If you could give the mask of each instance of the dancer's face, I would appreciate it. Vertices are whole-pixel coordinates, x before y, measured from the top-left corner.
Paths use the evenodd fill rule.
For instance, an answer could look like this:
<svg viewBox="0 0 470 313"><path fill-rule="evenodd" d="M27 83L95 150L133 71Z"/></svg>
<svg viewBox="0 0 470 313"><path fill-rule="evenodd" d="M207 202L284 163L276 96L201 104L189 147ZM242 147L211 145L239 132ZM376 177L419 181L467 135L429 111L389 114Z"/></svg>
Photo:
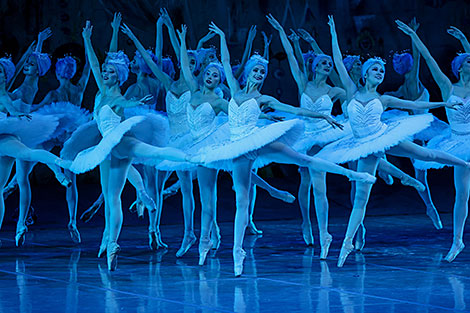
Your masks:
<svg viewBox="0 0 470 313"><path fill-rule="evenodd" d="M6 74L4 69L3 66L0 66L0 86L6 84Z"/></svg>
<svg viewBox="0 0 470 313"><path fill-rule="evenodd" d="M381 64L377 63L371 66L367 71L366 76L365 74L365 79L374 86L378 85L383 82L385 73L385 69L384 68Z"/></svg>
<svg viewBox="0 0 470 313"><path fill-rule="evenodd" d="M460 71L461 74L466 74L464 75L469 76L470 74L470 57L467 57L463 62L459 71Z"/></svg>
<svg viewBox="0 0 470 313"><path fill-rule="evenodd" d="M39 73L37 61L35 57L31 56L30 56L27 61L24 65L23 70L23 74L29 76L27 75L31 76L38 75Z"/></svg>
<svg viewBox="0 0 470 313"><path fill-rule="evenodd" d="M362 62L360 60L356 60L353 64L351 71L351 74L355 76L361 76L362 66Z"/></svg>
<svg viewBox="0 0 470 313"><path fill-rule="evenodd" d="M211 66L205 71L204 76L204 83L207 88L212 89L216 88L219 85L220 81L220 74L219 70L215 67Z"/></svg>
<svg viewBox="0 0 470 313"><path fill-rule="evenodd" d="M325 57L320 60L316 66L315 71L316 72L314 73L321 74L328 76L331 72L333 64L332 65L332 61Z"/></svg>
<svg viewBox="0 0 470 313"><path fill-rule="evenodd" d="M196 68L196 58L193 56L189 56L189 64L190 70L193 74L195 72Z"/></svg>
<svg viewBox="0 0 470 313"><path fill-rule="evenodd" d="M117 72L116 68L112 65L105 63L102 66L102 77L105 85L108 86L113 86L117 84L119 84Z"/></svg>
<svg viewBox="0 0 470 313"><path fill-rule="evenodd" d="M266 77L266 70L264 66L260 65L255 65L251 70L249 75L248 76L247 81L257 84L262 84Z"/></svg>
<svg viewBox="0 0 470 313"><path fill-rule="evenodd" d="M209 64L212 62L215 62L217 60L216 55L214 52L208 52L203 62L203 67L201 68L204 68Z"/></svg>
<svg viewBox="0 0 470 313"><path fill-rule="evenodd" d="M139 74L140 70L139 64L138 63L135 57L130 63L130 71L135 74Z"/></svg>

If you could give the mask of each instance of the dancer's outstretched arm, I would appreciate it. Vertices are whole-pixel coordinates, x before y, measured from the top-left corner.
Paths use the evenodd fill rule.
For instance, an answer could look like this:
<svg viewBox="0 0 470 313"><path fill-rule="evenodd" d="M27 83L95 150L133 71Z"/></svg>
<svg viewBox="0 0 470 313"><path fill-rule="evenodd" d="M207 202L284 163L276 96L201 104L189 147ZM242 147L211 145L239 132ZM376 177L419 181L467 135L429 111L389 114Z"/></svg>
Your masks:
<svg viewBox="0 0 470 313"><path fill-rule="evenodd" d="M291 71L292 74L297 84L299 90L299 94L301 94L305 91L306 85L307 87L308 78L306 74L300 70L298 63L295 57L293 49L283 28L277 20L270 14L266 17L274 29L278 31L280 36L281 42L286 53Z"/></svg>
<svg viewBox="0 0 470 313"><path fill-rule="evenodd" d="M163 28L162 30L163 24L163 20L161 16L160 16L157 21L156 26L156 35L155 54L156 58L157 56L158 65L160 65L162 61L163 40Z"/></svg>
<svg viewBox="0 0 470 313"><path fill-rule="evenodd" d="M211 22L209 29L220 37L221 60L224 70L226 76L226 80L231 92L231 98L240 90L240 86L237 80L233 74L230 63L230 56L224 32L216 26L214 22Z"/></svg>
<svg viewBox="0 0 470 313"><path fill-rule="evenodd" d="M172 44L174 50L177 58L179 62L180 52L180 44L178 41L176 33L173 24L169 15L166 9L164 8L163 7L160 11L160 16L163 20L163 23L167 26L171 44Z"/></svg>
<svg viewBox="0 0 470 313"><path fill-rule="evenodd" d="M51 37L52 33L51 29L49 27L39 33L38 36L38 42L35 49L35 52L42 52L42 46L45 40L46 40Z"/></svg>
<svg viewBox="0 0 470 313"><path fill-rule="evenodd" d="M84 40L85 52L90 64L91 69L93 73L95 80L99 90L102 94L106 91L103 79L101 73L100 66L99 62L95 53L91 42L91 38L93 26L91 25L90 21L86 21L86 24L82 32L82 36Z"/></svg>
<svg viewBox="0 0 470 313"><path fill-rule="evenodd" d="M252 49L252 45L256 35L256 25L252 25L250 28L245 46L245 47L241 62L239 66L239 67L234 74L235 78L239 79L243 72L245 66L251 54Z"/></svg>
<svg viewBox="0 0 470 313"><path fill-rule="evenodd" d="M412 48L413 66L410 72L405 74L405 84L406 88L414 93L412 94L419 94L420 84L419 76L420 54L415 44L412 41ZM409 26L416 32L419 27L419 23L416 20L416 18L413 18L410 23Z"/></svg>
<svg viewBox="0 0 470 313"><path fill-rule="evenodd" d="M139 52L142 56L144 60L158 80L162 83L166 91L169 90L173 81L169 75L162 71L152 59L146 50L137 38L126 24L122 24L121 31L129 37L133 42ZM179 60L179 55L178 58Z"/></svg>
<svg viewBox="0 0 470 313"><path fill-rule="evenodd" d="M393 96L387 95L383 95L380 97L383 104L385 108L409 109L417 109L421 110L437 108L442 107L450 108L451 109L455 109L463 103L436 102L418 101L413 101L401 99Z"/></svg>
<svg viewBox="0 0 470 313"><path fill-rule="evenodd" d="M465 36L462 31L461 31L457 28L453 26L450 26L450 27L447 31L450 35L454 37L460 41L464 49L465 53L470 53L470 44Z"/></svg>
<svg viewBox="0 0 470 313"><path fill-rule="evenodd" d="M272 34L268 37L264 31L261 32L263 37L264 43L264 50L263 57L267 60L269 60L270 55L269 54L269 50L272 38Z"/></svg>
<svg viewBox="0 0 470 313"><path fill-rule="evenodd" d="M116 12L118 13L114 13L113 21L111 23L112 31L112 35L109 48L109 52L117 52L118 50L118 38L120 26L122 19L121 12Z"/></svg>
<svg viewBox="0 0 470 313"><path fill-rule="evenodd" d="M197 46L196 50L198 50L204 48L204 44L215 36L215 34L211 32L209 32L199 40Z"/></svg>
<svg viewBox="0 0 470 313"><path fill-rule="evenodd" d="M181 45L180 46L180 54L181 70L186 83L188 86L192 94L199 89L199 85L196 78L195 78L190 69L189 58L187 52L186 43L187 25L182 25L181 31L177 31Z"/></svg>
<svg viewBox="0 0 470 313"><path fill-rule="evenodd" d="M452 90L452 84L448 77L442 72L437 63L432 56L427 48L416 33L409 26L402 22L398 20L396 20L399 29L403 31L406 35L410 36L414 44L426 62L429 68L434 79L438 85L441 91L442 99L446 100L450 97Z"/></svg>
<svg viewBox="0 0 470 313"><path fill-rule="evenodd" d="M79 91L83 96L83 92L84 93L89 80L90 74L91 69L89 61L87 56L85 54L85 64L83 69L82 74L77 84Z"/></svg>
<svg viewBox="0 0 470 313"><path fill-rule="evenodd" d="M354 95L358 88L349 75L342 60L342 56L338 41L334 20L332 15L328 17L329 21L328 24L330 27L330 31L332 38L332 45L333 57L334 63L339 75L342 84L346 91L347 98L348 100L352 99Z"/></svg>
<svg viewBox="0 0 470 313"><path fill-rule="evenodd" d="M22 72L24 64L27 61L34 49L34 48L36 41L33 41L26 51L22 56L20 60L16 65L15 71L14 75L9 84L7 88L7 90L10 90L12 87L16 79L20 72Z"/></svg>
<svg viewBox="0 0 470 313"><path fill-rule="evenodd" d="M291 28L291 33L292 34L287 37L292 41L295 57L299 66L300 70L305 73L306 73L304 61L301 48L300 45L300 38L298 34L292 29Z"/></svg>

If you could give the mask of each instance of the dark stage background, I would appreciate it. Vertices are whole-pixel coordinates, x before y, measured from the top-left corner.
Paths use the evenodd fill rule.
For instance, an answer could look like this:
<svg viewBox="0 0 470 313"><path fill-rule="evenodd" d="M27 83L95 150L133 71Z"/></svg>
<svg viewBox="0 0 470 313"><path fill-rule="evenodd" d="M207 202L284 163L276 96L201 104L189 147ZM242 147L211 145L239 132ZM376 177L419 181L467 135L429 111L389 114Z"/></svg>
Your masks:
<svg viewBox="0 0 470 313"><path fill-rule="evenodd" d="M53 61L67 53L77 56L83 62L83 50L81 32L86 20L90 20L94 26L92 40L98 56L102 60L109 44L111 33L110 23L114 12L122 12L124 22L130 26L146 47L154 47L155 37L155 24L161 7L167 8L177 29L183 22L189 26L189 45L195 49L198 39L207 33L209 24L212 20L227 33L233 62L241 57L248 29L255 23L259 29L253 50L263 51L263 40L260 32L275 33L264 15L271 13L279 20L286 30L304 28L313 33L321 48L328 52L332 50L327 22L327 14L334 14L343 53L379 56L389 61L394 51L401 51L410 48L410 40L396 28L394 20L398 18L407 22L416 15L420 25L419 34L446 74L453 79L449 64L457 52L462 50L459 42L445 32L449 25L458 26L467 35L470 22L470 1L440 1L436 0L406 1L341 0L331 1L267 1L228 0L210 1L152 1L148 0L80 1L52 0L8 1L2 0L0 4L0 52L11 54L15 63L41 30L50 26L54 35L44 43L43 51L51 54ZM38 215L38 223L67 223L67 214L64 191L43 166L38 166L32 175L33 203ZM372 193L368 214L407 214L424 213L424 206L415 191L396 184L388 188L379 180ZM291 76L278 36L274 34L271 46L269 73L263 92L278 97L281 101L298 105L297 88ZM452 212L453 192L452 170L447 169L439 172L431 171L429 175L431 190L436 206L440 212ZM297 204L288 205L268 197L264 192L259 192L255 219L301 218ZM332 215L347 216L350 209L348 181L331 174L328 178L328 193ZM296 167L274 165L260 171L261 175L274 185L296 194L299 178ZM79 214L90 205L100 192L97 172L79 176ZM218 214L221 221L233 219L234 197L229 176L223 173L219 179L219 197ZM164 203L162 224L182 223L181 198L177 195ZM48 91L58 86L52 67L48 74L40 79L40 87L35 103L39 102ZM432 100L441 100L438 91L423 61L421 67L421 80L430 91ZM402 82L389 65L385 81L380 91L395 90ZM83 106L90 109L97 89L92 76L84 97ZM12 215L17 203L16 193L7 200L6 227L12 227ZM119 47L132 57L135 49L125 36L120 35ZM410 161L390 157L392 162L412 174ZM124 206L130 204L134 196L132 188L126 187L124 194ZM164 32L164 55L174 56L166 32ZM396 209L384 211L382 207L390 207L389 203L397 203ZM127 214L126 223L136 222L136 218ZM123 90L136 81L131 75ZM444 110L435 110L436 115L445 119ZM210 43L218 48L218 40L214 39ZM23 82L21 74L14 87ZM102 219L95 219L92 223L102 223ZM308 50L307 44L303 42L303 51Z"/></svg>

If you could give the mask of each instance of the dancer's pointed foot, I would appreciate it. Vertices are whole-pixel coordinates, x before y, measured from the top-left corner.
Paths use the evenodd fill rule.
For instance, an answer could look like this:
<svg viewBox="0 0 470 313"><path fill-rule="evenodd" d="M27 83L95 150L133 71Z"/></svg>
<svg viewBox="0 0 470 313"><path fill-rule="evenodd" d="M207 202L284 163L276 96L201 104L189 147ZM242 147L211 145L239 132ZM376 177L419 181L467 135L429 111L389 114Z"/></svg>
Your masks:
<svg viewBox="0 0 470 313"><path fill-rule="evenodd" d="M307 246L313 246L314 244L314 239L312 229L312 227L310 223L302 223L301 227L302 229L303 238Z"/></svg>
<svg viewBox="0 0 470 313"><path fill-rule="evenodd" d="M449 262L449 263L452 262L465 247L464 243L461 241L456 242L453 243L451 248L447 255L446 254L445 260Z"/></svg>
<svg viewBox="0 0 470 313"><path fill-rule="evenodd" d="M107 250L107 258L108 270L110 271L114 271L117 267L117 260L118 254L121 250L119 245L118 245L116 241L112 241L108 243Z"/></svg>
<svg viewBox="0 0 470 313"><path fill-rule="evenodd" d="M426 213L427 215L431 220L435 228L439 230L443 228L443 227L439 214L434 206L429 206L427 209Z"/></svg>
<svg viewBox="0 0 470 313"><path fill-rule="evenodd" d="M250 221L248 225L247 226L246 230L247 234L252 235L259 235L263 234L263 231L258 229L257 228L253 221Z"/></svg>
<svg viewBox="0 0 470 313"><path fill-rule="evenodd" d="M393 185L394 181L392 176L389 174L382 171L378 171L378 176L388 185Z"/></svg>
<svg viewBox="0 0 470 313"><path fill-rule="evenodd" d="M164 249L168 248L168 246L164 243L163 243L161 239L161 235L159 231L149 231L149 247L150 249L155 251L161 248Z"/></svg>
<svg viewBox="0 0 470 313"><path fill-rule="evenodd" d="M216 222L213 226L211 232L210 236L211 236L212 249L215 250L218 250L220 246L221 240L220 229Z"/></svg>
<svg viewBox="0 0 470 313"><path fill-rule="evenodd" d="M67 177L64 173L60 172L56 172L55 175L56 178L59 183L63 186L67 188L71 187L72 186L72 182L70 178Z"/></svg>
<svg viewBox="0 0 470 313"><path fill-rule="evenodd" d="M239 248L234 248L233 252L234 266L234 273L235 277L239 277L242 275L243 269L243 263L246 256L246 252L243 249Z"/></svg>
<svg viewBox="0 0 470 313"><path fill-rule="evenodd" d="M355 249L359 251L362 251L365 245L366 240L365 242L366 229L364 225L365 224L360 224L357 234L356 233Z"/></svg>
<svg viewBox="0 0 470 313"><path fill-rule="evenodd" d="M76 244L77 244L81 243L81 239L80 234L75 224L70 223L68 224L68 228L72 241Z"/></svg>
<svg viewBox="0 0 470 313"><path fill-rule="evenodd" d="M354 246L349 242L343 242L342 248L341 248L337 264L338 267L343 267L344 263L345 263L346 259L350 253L354 250Z"/></svg>
<svg viewBox="0 0 470 313"><path fill-rule="evenodd" d="M28 230L26 226L25 225L23 226L19 226L21 227L17 228L15 238L16 246L19 247L23 246L25 241L25 235Z"/></svg>
<svg viewBox="0 0 470 313"><path fill-rule="evenodd" d="M350 174L348 174L348 177L350 181L354 181L367 183L370 184L374 184L376 180L376 177L373 176L368 173L364 172L360 172L350 171Z"/></svg>
<svg viewBox="0 0 470 313"><path fill-rule="evenodd" d="M80 220L81 220L86 223L90 221L94 215L98 212L101 207L103 203L102 201L96 201L96 202L80 216Z"/></svg>
<svg viewBox="0 0 470 313"><path fill-rule="evenodd" d="M157 209L156 205L153 199L147 194L145 190L140 190L137 196L138 198L149 211L150 212L152 213L156 211ZM139 216L143 215L143 211L142 210L142 214L140 214L138 206L137 209Z"/></svg>
<svg viewBox="0 0 470 313"><path fill-rule="evenodd" d="M286 191L278 190L274 190L268 193L272 196L272 197L283 201L287 203L293 203L295 200L297 198L290 193Z"/></svg>
<svg viewBox="0 0 470 313"><path fill-rule="evenodd" d="M18 184L16 183L9 183L5 189L4 187L3 195L4 199L7 199L12 193L18 189Z"/></svg>
<svg viewBox="0 0 470 313"><path fill-rule="evenodd" d="M180 185L176 183L171 186L163 190L163 200L164 200L174 195L179 191L180 187Z"/></svg>
<svg viewBox="0 0 470 313"><path fill-rule="evenodd" d="M426 189L424 185L418 180L408 175L404 175L401 179L402 186L403 185L410 186L414 188L418 191L420 192L424 192Z"/></svg>
<svg viewBox="0 0 470 313"><path fill-rule="evenodd" d="M325 260L327 257L331 243L333 238L332 237L329 233L327 233L323 236L320 236L320 241L321 249L320 258L321 260Z"/></svg>
<svg viewBox="0 0 470 313"><path fill-rule="evenodd" d="M106 229L103 233L103 234L99 250L97 257L100 258L103 256L107 249L108 241L108 235Z"/></svg>
<svg viewBox="0 0 470 313"><path fill-rule="evenodd" d="M187 233L185 232L184 236L180 249L177 251L176 256L178 258L182 257L190 248L196 241L196 237L193 232L189 232Z"/></svg>
<svg viewBox="0 0 470 313"><path fill-rule="evenodd" d="M212 242L210 239L206 238L200 238L199 245L199 263L197 263L201 266L204 265L208 252L211 250L212 246Z"/></svg>

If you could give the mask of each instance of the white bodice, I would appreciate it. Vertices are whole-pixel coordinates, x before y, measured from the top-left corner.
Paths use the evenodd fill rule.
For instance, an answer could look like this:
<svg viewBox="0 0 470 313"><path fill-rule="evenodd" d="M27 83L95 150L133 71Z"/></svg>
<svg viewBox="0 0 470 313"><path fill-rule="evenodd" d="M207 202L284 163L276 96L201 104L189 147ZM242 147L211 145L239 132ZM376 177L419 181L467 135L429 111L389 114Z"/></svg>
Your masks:
<svg viewBox="0 0 470 313"><path fill-rule="evenodd" d="M361 103L358 99L353 98L349 103L347 109L350 123L354 136L360 138L375 134L385 130L387 126L381 120L381 116L383 112L383 106L380 100L377 98L372 99L365 103Z"/></svg>
<svg viewBox="0 0 470 313"><path fill-rule="evenodd" d="M187 117L190 131L192 136L195 141L197 141L205 137L211 133L214 127L216 114L209 102L204 102L195 108L191 105L187 105Z"/></svg>
<svg viewBox="0 0 470 313"><path fill-rule="evenodd" d="M447 117L452 131L452 133L459 135L466 135L470 134L470 98L466 98L464 99L455 95L451 95L448 100L448 102L460 102L464 105L459 106L455 109L446 108Z"/></svg>
<svg viewBox="0 0 470 313"><path fill-rule="evenodd" d="M106 105L101 108L96 116L96 120L98 127L99 130L103 137L110 132L118 125L119 125L121 121L121 117L115 113L114 112L111 108L110 106Z"/></svg>
<svg viewBox="0 0 470 313"><path fill-rule="evenodd" d="M326 94L321 96L314 101L313 102L312 98L305 93L302 93L300 101L300 107L309 110L326 115L331 116L331 112L333 105L331 98ZM303 118L307 120L305 127L306 132L316 131L325 128L330 127L330 124L326 120L318 118Z"/></svg>
<svg viewBox="0 0 470 313"><path fill-rule="evenodd" d="M251 132L256 129L256 125L261 111L255 98L249 99L238 105L234 99L232 98L229 103L229 112L228 116L231 140L237 140L245 136Z"/></svg>
<svg viewBox="0 0 470 313"><path fill-rule="evenodd" d="M170 136L174 138L185 134L189 131L189 127L187 113L187 108L189 104L191 95L189 90L181 94L179 98L175 96L172 92L168 91L166 95L166 109L168 117L170 129Z"/></svg>

